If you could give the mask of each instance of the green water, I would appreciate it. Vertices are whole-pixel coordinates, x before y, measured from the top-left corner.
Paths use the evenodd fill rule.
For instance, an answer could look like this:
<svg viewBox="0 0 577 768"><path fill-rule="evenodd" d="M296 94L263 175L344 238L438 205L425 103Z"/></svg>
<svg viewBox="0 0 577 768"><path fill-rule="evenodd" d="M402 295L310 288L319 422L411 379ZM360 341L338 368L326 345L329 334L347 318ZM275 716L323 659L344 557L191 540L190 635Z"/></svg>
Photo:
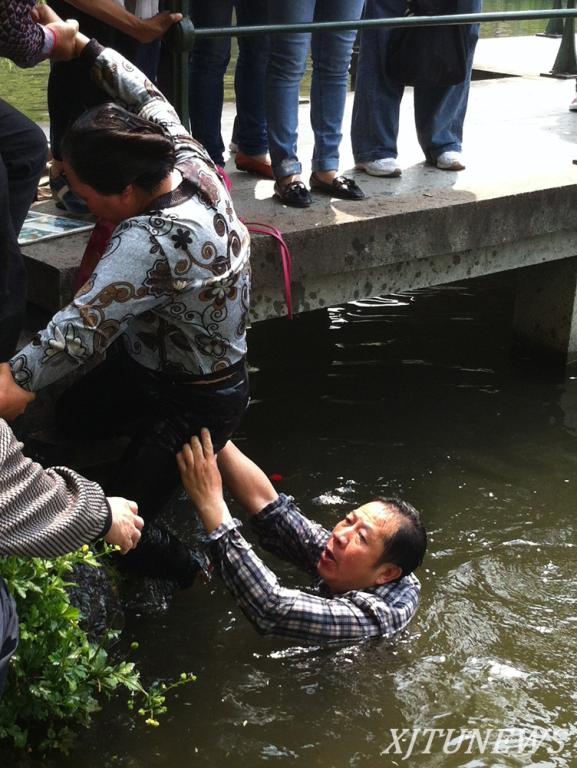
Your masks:
<svg viewBox="0 0 577 768"><path fill-rule="evenodd" d="M196 672L198 680L169 701L170 712L158 730L135 724L120 702L106 708L69 757L43 761L43 768L200 768L277 765L289 768L376 768L394 766L465 768L530 766L572 768L577 764L577 697L575 693L577 573L575 508L577 500L577 378L574 371L561 375L526 362L512 365L509 354L513 294L505 276L363 302L332 310L330 331L304 333L298 352L290 350L280 326L268 326L250 340L253 401L237 440L269 472L283 475L280 487L296 496L305 512L331 527L350 508L376 496L400 494L422 509L430 535L430 551L420 575L423 586L421 607L407 634L394 642L375 642L326 651L257 635L218 581L180 593L165 612L151 613L145 594L129 611L122 643L140 642L139 660L147 678L174 678L183 670ZM418 737L412 758L391 754L392 729L442 728L427 752L427 736ZM517 741L496 745L494 735L507 727L545 741L533 754L519 753ZM286 585L306 583L291 568L268 558ZM183 502L172 514L186 527L191 511ZM459 740L476 729L487 748ZM33 768L28 761L13 762L9 768Z"/></svg>
<svg viewBox="0 0 577 768"><path fill-rule="evenodd" d="M45 92L48 73L48 64L43 64L33 69L25 70L7 66L6 62L0 62L0 97L16 106L33 120L40 123L48 123L48 115ZM531 22L522 21L520 22L499 22L482 25L482 36L486 37L524 35L532 34L542 31L546 25L545 21ZM551 7L547 0L484 0L484 10L488 12L505 11L534 10ZM226 99L233 101L233 78L235 57L233 56L225 81Z"/></svg>

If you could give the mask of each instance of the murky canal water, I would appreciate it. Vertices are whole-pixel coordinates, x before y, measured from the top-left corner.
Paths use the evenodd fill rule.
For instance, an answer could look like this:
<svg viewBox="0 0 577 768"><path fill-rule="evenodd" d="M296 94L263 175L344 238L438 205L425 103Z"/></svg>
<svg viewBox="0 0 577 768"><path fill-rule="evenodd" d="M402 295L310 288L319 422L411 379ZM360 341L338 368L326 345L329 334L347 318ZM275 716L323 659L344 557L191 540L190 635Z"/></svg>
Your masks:
<svg viewBox="0 0 577 768"><path fill-rule="evenodd" d="M253 402L240 437L241 445L268 471L283 474L282 489L294 494L307 512L329 526L351 507L377 495L401 494L423 510L431 536L430 553L422 573L422 606L408 634L395 642L374 642L330 651L306 648L256 635L219 582L179 594L167 612L156 616L134 611L129 617L123 642L140 641L140 664L149 677L175 677L183 670L196 672L199 680L170 701L170 713L158 730L135 724L120 706L107 707L70 757L46 764L52 768L235 766L275 765L347 768L389 766L574 766L577 762L576 696L574 680L577 577L575 515L577 496L577 379L570 373L561 377L531 364L511 365L509 355L512 292L504 276L353 305L332 311L332 327L320 342L303 346L300 356L287 356L280 328L269 327L267 345L253 339ZM427 734L417 736L410 759L396 753L391 729L456 729L443 750L445 735L436 734L427 752ZM519 730L495 745L498 729L529 729L533 738L550 740L533 755L519 754ZM277 566L286 583L300 583L289 566ZM472 728L487 742L485 752L469 739Z"/></svg>

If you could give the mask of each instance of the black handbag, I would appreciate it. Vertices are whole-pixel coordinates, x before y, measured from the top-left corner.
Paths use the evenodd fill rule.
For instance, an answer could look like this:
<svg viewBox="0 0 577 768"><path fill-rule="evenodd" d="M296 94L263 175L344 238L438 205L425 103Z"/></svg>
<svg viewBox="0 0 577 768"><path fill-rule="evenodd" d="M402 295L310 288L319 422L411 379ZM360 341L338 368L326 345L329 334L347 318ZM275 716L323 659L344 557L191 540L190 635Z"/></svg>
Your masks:
<svg viewBox="0 0 577 768"><path fill-rule="evenodd" d="M397 83L421 87L451 86L463 82L467 75L467 52L466 31L463 26L443 25L439 26L402 28L393 29L389 38L385 63L387 77ZM458 0L408 0L407 15L421 16L432 15L450 15L458 12Z"/></svg>

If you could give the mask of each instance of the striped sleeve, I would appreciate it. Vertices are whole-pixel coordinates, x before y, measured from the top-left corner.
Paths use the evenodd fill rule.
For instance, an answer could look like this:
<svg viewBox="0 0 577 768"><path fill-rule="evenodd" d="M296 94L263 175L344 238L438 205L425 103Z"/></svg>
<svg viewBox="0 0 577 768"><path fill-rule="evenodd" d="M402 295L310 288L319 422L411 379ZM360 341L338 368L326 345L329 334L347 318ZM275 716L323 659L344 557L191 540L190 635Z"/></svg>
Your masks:
<svg viewBox="0 0 577 768"><path fill-rule="evenodd" d="M0 555L11 555L52 557L67 553L105 534L110 527L111 513L103 491L96 483L91 482L69 469L61 467L46 470L23 455L19 444L5 421L0 419Z"/></svg>

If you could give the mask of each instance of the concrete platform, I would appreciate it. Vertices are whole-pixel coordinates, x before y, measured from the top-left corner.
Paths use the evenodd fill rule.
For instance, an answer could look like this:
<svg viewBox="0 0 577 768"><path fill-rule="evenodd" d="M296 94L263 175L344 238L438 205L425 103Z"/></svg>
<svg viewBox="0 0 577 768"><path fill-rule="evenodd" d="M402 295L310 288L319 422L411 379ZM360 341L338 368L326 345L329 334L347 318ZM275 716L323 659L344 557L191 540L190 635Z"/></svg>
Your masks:
<svg viewBox="0 0 577 768"><path fill-rule="evenodd" d="M559 41L535 37L480 41L477 58L478 68L494 66L494 71L502 72L511 56L510 72L523 75L473 82L465 132L466 170L459 173L443 172L425 165L416 138L412 113L412 89L407 89L402 108L399 154L404 173L400 179L376 179L354 170L348 135L343 141L341 171L353 174L367 194L367 200L355 203L315 196L314 206L303 211L287 208L272 199L272 183L235 171L233 160L227 163L237 208L246 220L270 223L283 231L293 255L293 300L297 313L347 301L564 259L577 256L577 164L577 114L567 111L575 82L538 77L543 65L550 69ZM69 299L71 280L87 237L81 234L26 248L32 301L51 311ZM268 237L254 237L252 318L254 322L285 314L282 277L277 249ZM307 104L301 106L299 150L307 180L312 146ZM227 104L224 120L224 135L229 136L234 112ZM349 126L352 96L348 100L345 126Z"/></svg>

